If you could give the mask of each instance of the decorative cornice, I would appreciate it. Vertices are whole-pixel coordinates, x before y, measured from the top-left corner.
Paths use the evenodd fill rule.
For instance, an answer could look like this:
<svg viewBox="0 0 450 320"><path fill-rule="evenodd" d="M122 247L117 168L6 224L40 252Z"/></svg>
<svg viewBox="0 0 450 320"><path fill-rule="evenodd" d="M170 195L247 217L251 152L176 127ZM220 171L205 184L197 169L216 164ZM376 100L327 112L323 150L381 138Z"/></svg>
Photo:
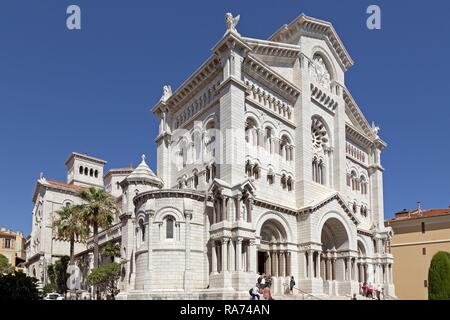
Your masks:
<svg viewBox="0 0 450 320"><path fill-rule="evenodd" d="M262 55L286 58L290 58L294 59L298 57L301 51L300 46L296 45L286 44L277 42L273 42L264 40L248 38L244 37L243 39L249 44L252 49L252 53Z"/></svg>
<svg viewBox="0 0 450 320"><path fill-rule="evenodd" d="M256 76L257 80L261 80L263 82L268 85L268 87L275 91L287 99L291 102L294 103L301 94L301 90L295 85L273 70L267 65L263 62L258 59L253 55L249 54L244 60L243 64L243 68L248 74L252 76Z"/></svg>
<svg viewBox="0 0 450 320"><path fill-rule="evenodd" d="M367 120L364 116L361 110L350 93L348 89L344 86L342 86L343 92L343 97L346 104L346 110L349 110L351 114L360 126L363 131L363 133L370 139L368 140L373 140L376 138Z"/></svg>
<svg viewBox="0 0 450 320"><path fill-rule="evenodd" d="M154 114L161 108L168 107L171 111L176 111L177 107L182 105L184 101L188 99L198 92L204 81L208 79L217 75L221 71L219 58L215 55L212 55L209 59L196 70L166 101L159 101L151 110Z"/></svg>
<svg viewBox="0 0 450 320"><path fill-rule="evenodd" d="M339 63L343 66L345 70L349 69L353 65L353 61L343 44L340 38L331 23L329 22L306 16L303 13L288 25L286 24L276 31L268 40L278 42L286 42L294 34L299 31L300 31L304 34L317 37L321 35L325 37L326 42L333 48L338 58Z"/></svg>

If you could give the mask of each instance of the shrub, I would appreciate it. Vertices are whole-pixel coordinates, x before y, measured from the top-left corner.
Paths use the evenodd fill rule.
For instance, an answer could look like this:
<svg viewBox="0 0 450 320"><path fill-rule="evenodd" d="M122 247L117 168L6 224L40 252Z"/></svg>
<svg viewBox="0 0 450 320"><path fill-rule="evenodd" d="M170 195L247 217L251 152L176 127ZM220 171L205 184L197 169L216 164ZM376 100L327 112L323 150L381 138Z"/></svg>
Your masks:
<svg viewBox="0 0 450 320"><path fill-rule="evenodd" d="M437 252L433 257L430 265L428 277L428 292L429 300L450 300L450 253L444 252Z"/></svg>
<svg viewBox="0 0 450 320"><path fill-rule="evenodd" d="M37 288L37 284L38 280L34 278L26 276L23 272L15 272L12 274L0 275L0 301L15 300L37 300L41 298L41 296Z"/></svg>
<svg viewBox="0 0 450 320"><path fill-rule="evenodd" d="M113 298L119 291L117 288L117 282L120 277L121 265L117 263L113 262L108 264L103 265L94 270L88 275L87 280L89 284L97 287L100 291Z"/></svg>

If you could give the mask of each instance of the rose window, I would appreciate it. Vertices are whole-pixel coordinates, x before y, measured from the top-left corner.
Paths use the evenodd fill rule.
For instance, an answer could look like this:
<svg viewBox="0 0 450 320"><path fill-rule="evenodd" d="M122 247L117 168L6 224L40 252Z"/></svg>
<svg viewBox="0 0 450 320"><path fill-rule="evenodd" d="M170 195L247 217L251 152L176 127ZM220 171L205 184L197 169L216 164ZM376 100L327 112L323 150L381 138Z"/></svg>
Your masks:
<svg viewBox="0 0 450 320"><path fill-rule="evenodd" d="M317 149L319 149L325 144L328 142L326 126L322 123L322 121L318 119L313 119L312 121L311 130L313 147Z"/></svg>

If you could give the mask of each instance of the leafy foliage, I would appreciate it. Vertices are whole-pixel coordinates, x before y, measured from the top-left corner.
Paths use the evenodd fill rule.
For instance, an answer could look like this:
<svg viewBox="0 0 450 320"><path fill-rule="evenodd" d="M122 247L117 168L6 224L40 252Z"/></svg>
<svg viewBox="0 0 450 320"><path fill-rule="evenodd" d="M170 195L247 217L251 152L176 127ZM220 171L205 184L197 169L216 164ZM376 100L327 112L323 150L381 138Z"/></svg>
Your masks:
<svg viewBox="0 0 450 320"><path fill-rule="evenodd" d="M8 258L5 256L1 254L0 255L0 274L9 274L14 272L14 268L9 262Z"/></svg>
<svg viewBox="0 0 450 320"><path fill-rule="evenodd" d="M429 300L450 300L450 253L441 251L435 254L432 259L429 270L428 281L428 290Z"/></svg>
<svg viewBox="0 0 450 320"><path fill-rule="evenodd" d="M57 211L58 218L55 222L55 226L56 232L58 237L65 240L70 241L70 255L71 261L73 264L74 254L74 243L76 240L81 241L85 240L89 234L89 230L87 226L82 219L82 206L76 205L68 205Z"/></svg>
<svg viewBox="0 0 450 320"><path fill-rule="evenodd" d="M112 258L120 256L120 247L118 243L115 243L109 242L103 247L102 254L103 256Z"/></svg>
<svg viewBox="0 0 450 320"><path fill-rule="evenodd" d="M52 292L57 292L58 290L57 286L53 283L49 283L45 285L42 290L43 292L43 294L54 293Z"/></svg>
<svg viewBox="0 0 450 320"><path fill-rule="evenodd" d="M57 292L63 294L67 291L67 280L69 276L67 269L70 259L68 256L64 256L53 264L48 266L47 270L50 283L55 290L51 292Z"/></svg>
<svg viewBox="0 0 450 320"><path fill-rule="evenodd" d="M117 282L120 277L121 265L117 263L113 262L114 263L105 264L94 270L88 275L87 280L89 284L95 286L102 292L109 296L114 297L119 291L117 288Z"/></svg>
<svg viewBox="0 0 450 320"><path fill-rule="evenodd" d="M39 300L41 296L37 288L37 284L38 280L34 278L26 276L23 272L15 272L12 274L0 275L0 301L15 300Z"/></svg>

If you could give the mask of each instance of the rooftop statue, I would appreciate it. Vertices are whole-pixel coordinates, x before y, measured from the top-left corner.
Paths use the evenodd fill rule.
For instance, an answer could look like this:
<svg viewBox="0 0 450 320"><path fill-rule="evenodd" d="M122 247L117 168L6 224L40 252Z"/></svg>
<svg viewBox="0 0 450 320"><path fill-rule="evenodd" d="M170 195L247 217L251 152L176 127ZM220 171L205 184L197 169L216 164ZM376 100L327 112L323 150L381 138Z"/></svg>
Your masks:
<svg viewBox="0 0 450 320"><path fill-rule="evenodd" d="M240 19L240 15L238 15L235 17L233 17L231 13L226 13L225 18L227 30L227 32L229 31L233 32L238 33L236 27Z"/></svg>

